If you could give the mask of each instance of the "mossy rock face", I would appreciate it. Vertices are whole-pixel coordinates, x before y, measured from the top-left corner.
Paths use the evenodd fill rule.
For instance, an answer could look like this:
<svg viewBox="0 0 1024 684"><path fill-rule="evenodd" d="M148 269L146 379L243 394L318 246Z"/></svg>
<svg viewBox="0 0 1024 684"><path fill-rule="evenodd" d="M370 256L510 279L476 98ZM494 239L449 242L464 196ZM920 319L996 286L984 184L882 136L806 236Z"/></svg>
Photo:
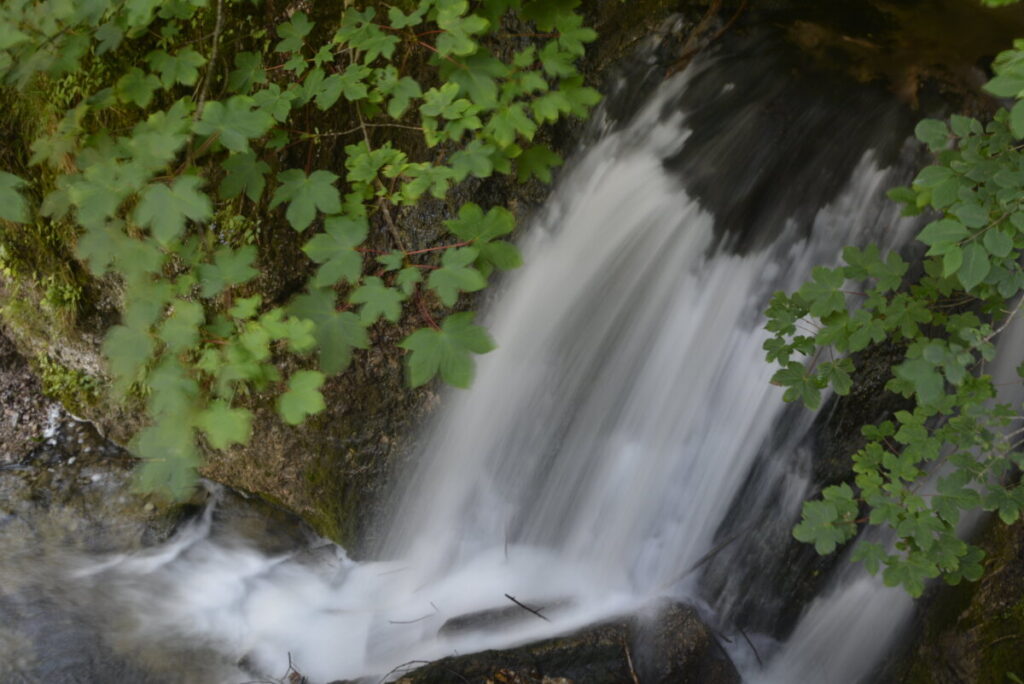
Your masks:
<svg viewBox="0 0 1024 684"><path fill-rule="evenodd" d="M551 639L504 651L492 651L440 660L408 674L397 680L405 684L446 684L457 681L472 684L503 682L507 684L619 684L636 681L658 684L739 684L740 677L732 663L693 608L679 603L665 603L654 607L646 614L589 628L571 635ZM528 614L526 619L538 619Z"/></svg>
<svg viewBox="0 0 1024 684"><path fill-rule="evenodd" d="M916 635L902 657L891 663L885 680L917 684L1010 684L1024 679L1024 522L1006 526L994 519L978 544L986 551L985 574L978 582L934 589L912 633Z"/></svg>

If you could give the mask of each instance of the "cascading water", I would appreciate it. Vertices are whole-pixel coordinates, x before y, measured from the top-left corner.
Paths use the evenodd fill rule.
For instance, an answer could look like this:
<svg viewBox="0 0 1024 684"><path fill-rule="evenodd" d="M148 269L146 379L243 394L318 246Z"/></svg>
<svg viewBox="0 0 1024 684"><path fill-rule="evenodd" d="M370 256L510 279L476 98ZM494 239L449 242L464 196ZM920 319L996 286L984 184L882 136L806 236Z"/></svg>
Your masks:
<svg viewBox="0 0 1024 684"><path fill-rule="evenodd" d="M208 516L169 544L138 555L96 561L77 573L80 581L101 590L106 605L131 608L119 618L122 642L164 639L173 634L198 639L258 673L281 673L290 660L314 681L384 675L400 663L523 643L634 610L656 596L671 595L704 604L724 631L736 622L740 604L768 610L780 599L759 588L757 597L745 596L747 581L725 582L706 604L698 577L709 552L716 553L740 491L746 519L773 517L790 526L811 487L807 435L815 416L787 410L763 360L762 311L772 290L797 288L814 265L834 262L840 245L901 240L895 210L880 202L884 190L904 179L889 167L906 129L896 104L850 87L817 89L749 46L703 62L662 84L652 98L629 120L612 124L572 163L522 245L527 267L510 278L487 322L501 348L480 360L472 390L450 393L398 502L378 562L356 564L338 550L330 558L265 554L210 534ZM859 579L811 607L788 647L753 634L769 661L765 672L740 652L736 659L748 680L857 682L883 651L820 628L844 601L857 603L868 634L893 605L871 585L871 608L849 589L869 586ZM450 617L510 605L506 595L549 607L547 623L527 614L499 630L437 635ZM729 549L739 579L769 558L739 542ZM841 655L823 667L799 655L807 649Z"/></svg>

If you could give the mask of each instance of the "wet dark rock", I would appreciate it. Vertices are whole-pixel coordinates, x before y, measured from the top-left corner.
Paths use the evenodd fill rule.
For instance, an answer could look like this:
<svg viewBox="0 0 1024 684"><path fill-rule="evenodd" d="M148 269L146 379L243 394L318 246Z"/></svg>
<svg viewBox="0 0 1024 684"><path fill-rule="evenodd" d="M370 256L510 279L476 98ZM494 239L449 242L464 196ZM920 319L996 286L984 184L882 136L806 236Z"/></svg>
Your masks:
<svg viewBox="0 0 1024 684"><path fill-rule="evenodd" d="M993 518L978 544L986 551L985 574L977 583L965 582L955 587L934 584L923 599L924 608L916 617L915 624L908 630L912 641L903 649L897 649L878 681L906 684L1005 684L1024 679L1024 522L1008 526Z"/></svg>
<svg viewBox="0 0 1024 684"><path fill-rule="evenodd" d="M703 622L694 608L678 603L666 602L641 615L588 628L573 634L502 651L491 651L437 661L403 676L399 681L405 684L447 684L451 682L524 684L542 682L553 684L627 684L637 681L653 684L731 684L740 682L738 673L711 631Z"/></svg>

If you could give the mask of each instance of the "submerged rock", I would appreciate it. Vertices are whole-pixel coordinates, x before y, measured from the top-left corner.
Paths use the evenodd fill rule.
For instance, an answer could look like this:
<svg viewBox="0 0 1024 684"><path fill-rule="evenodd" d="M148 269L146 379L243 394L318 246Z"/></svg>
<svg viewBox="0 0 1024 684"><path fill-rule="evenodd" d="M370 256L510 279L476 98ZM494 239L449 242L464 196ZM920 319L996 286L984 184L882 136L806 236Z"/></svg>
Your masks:
<svg viewBox="0 0 1024 684"><path fill-rule="evenodd" d="M646 613L588 628L573 634L526 645L518 648L452 657L437 661L403 676L399 681L403 684L445 684L458 681L473 684L500 682L507 684L612 684L642 682L648 684L731 684L740 682L740 677L728 656L694 608L680 603L666 602Z"/></svg>

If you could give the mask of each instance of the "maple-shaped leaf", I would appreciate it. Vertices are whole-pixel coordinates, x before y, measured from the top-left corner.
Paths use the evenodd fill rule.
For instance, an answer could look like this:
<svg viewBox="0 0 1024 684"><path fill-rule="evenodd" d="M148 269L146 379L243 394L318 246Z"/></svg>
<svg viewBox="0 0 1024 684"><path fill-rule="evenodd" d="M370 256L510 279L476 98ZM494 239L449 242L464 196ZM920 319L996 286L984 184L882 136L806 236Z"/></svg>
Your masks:
<svg viewBox="0 0 1024 684"><path fill-rule="evenodd" d="M552 179L552 168L559 166L563 163L563 159L544 145L537 145L527 149L516 159L517 175L520 182L524 182L532 176L545 183L550 183Z"/></svg>
<svg viewBox="0 0 1024 684"><path fill-rule="evenodd" d="M253 415L249 410L242 408L232 408L228 402L219 399L214 401L205 410L199 413L196 419L196 425L206 434L210 445L217 449L226 449L235 444L246 444L251 436Z"/></svg>
<svg viewBox="0 0 1024 684"><path fill-rule="evenodd" d="M494 165L492 158L496 150L492 145L486 144L480 140L473 140L469 145L453 154L451 158L450 163L455 180L460 182L470 175L480 178L487 178L493 173Z"/></svg>
<svg viewBox="0 0 1024 684"><path fill-rule="evenodd" d="M125 326L119 325L110 329L103 343L102 348L110 366L110 370L115 379L114 390L119 394L124 395L139 376L141 370L151 357L154 349L154 342L146 332Z"/></svg>
<svg viewBox="0 0 1024 684"><path fill-rule="evenodd" d="M422 386L440 372L443 380L452 386L466 388L472 383L475 365L471 354L485 354L496 347L484 327L473 324L474 313L468 312L450 315L438 329L424 328L416 331L400 343L400 347L410 352L407 358L408 379L412 387Z"/></svg>
<svg viewBox="0 0 1024 684"><path fill-rule="evenodd" d="M295 299L288 307L288 314L312 321L316 324L314 332L320 351L320 367L326 373L339 373L349 365L353 348L366 349L369 345L369 338L357 315L351 312L337 312L335 304L336 295L333 290L316 289Z"/></svg>
<svg viewBox="0 0 1024 684"><path fill-rule="evenodd" d="M216 101L207 102L203 111L202 118L193 125L193 130L196 134L204 136L218 135L218 141L226 148L234 152L243 152L249 149L249 140L263 136L274 124L274 119L270 114L258 107L254 99L244 95L235 95L224 103Z"/></svg>
<svg viewBox="0 0 1024 684"><path fill-rule="evenodd" d="M155 50L150 52L146 58L152 70L159 74L160 81L164 88L168 89L178 83L190 86L194 86L198 80L199 68L206 63L206 58L191 48L186 48L179 51L173 56L163 50Z"/></svg>
<svg viewBox="0 0 1024 684"><path fill-rule="evenodd" d="M280 53L298 51L304 46L304 40L315 25L304 12L296 12L289 21L279 25L277 29L278 36L282 39L275 46L274 51Z"/></svg>
<svg viewBox="0 0 1024 684"><path fill-rule="evenodd" d="M511 233L515 227L515 217L510 211L502 207L493 207L485 214L480 206L468 201L459 211L457 219L444 222L446 228L464 242L486 242Z"/></svg>
<svg viewBox="0 0 1024 684"><path fill-rule="evenodd" d="M365 325L370 325L376 322L381 316L392 322L397 322L401 314L401 305L407 296L397 289L386 287L379 277L370 276L365 279L362 285L351 294L349 301L353 304L362 304L360 311L361 322Z"/></svg>
<svg viewBox="0 0 1024 684"><path fill-rule="evenodd" d="M302 422L306 417L323 411L326 407L320 388L325 380L324 374L317 371L302 370L293 374L288 383L288 390L279 397L277 404L279 414L289 424L296 425Z"/></svg>
<svg viewBox="0 0 1024 684"><path fill-rule="evenodd" d="M207 196L198 189L204 183L201 178L194 176L181 176L169 186L162 183L151 184L143 191L140 200L133 213L134 220L138 225L150 227L154 237L164 245L181 236L188 220L199 222L205 221L212 216L212 204Z"/></svg>
<svg viewBox="0 0 1024 684"><path fill-rule="evenodd" d="M300 232L308 228L315 218L318 209L325 214L336 214L342 210L340 194L334 184L339 176L326 171L318 170L307 176L305 172L299 169L290 169L279 174L278 179L280 184L273 196L270 206L271 210L284 202L290 203L286 212L286 217L292 227Z"/></svg>
<svg viewBox="0 0 1024 684"><path fill-rule="evenodd" d="M365 217L353 217L342 215L327 218L324 225L324 232L315 236L303 247L303 251L314 261L322 265L313 283L314 287L330 286L342 280L353 284L357 282L362 271L363 256L354 249L365 240L368 232L368 223Z"/></svg>
<svg viewBox="0 0 1024 684"><path fill-rule="evenodd" d="M254 52L238 52L234 58L235 69L228 74L228 86L231 91L247 93L257 84L265 84L267 80L266 71L263 66L261 54Z"/></svg>
<svg viewBox="0 0 1024 684"><path fill-rule="evenodd" d="M248 245L235 250L226 246L218 249L214 256L213 263L199 265L199 274L200 290L203 297L212 297L221 292L224 288L240 284L248 281L259 273L251 265L257 255L255 246Z"/></svg>
<svg viewBox="0 0 1024 684"><path fill-rule="evenodd" d="M126 74L119 79L115 87L118 98L124 103L133 103L139 107L144 109L149 106L155 92L160 86L160 80L155 76L144 72L137 67L132 67Z"/></svg>
<svg viewBox="0 0 1024 684"><path fill-rule="evenodd" d="M270 166L265 162L257 158L252 150L232 155L223 161L221 165L227 173L220 185L220 193L222 198L227 199L233 198L244 192L248 198L254 202L259 202L265 187L265 175L270 172Z"/></svg>
<svg viewBox="0 0 1024 684"><path fill-rule="evenodd" d="M169 352L176 354L196 346L199 341L199 326L205 321L205 312L203 306L198 303L179 299L172 302L172 312L159 328L158 336L166 345Z"/></svg>
<svg viewBox="0 0 1024 684"><path fill-rule="evenodd" d="M443 303L447 306L454 306L460 292L473 292L478 291L486 287L486 280L478 270L470 266L477 258L479 254L478 250L474 248L448 249L442 258L441 267L432 271L428 279L428 286L436 292Z"/></svg>

